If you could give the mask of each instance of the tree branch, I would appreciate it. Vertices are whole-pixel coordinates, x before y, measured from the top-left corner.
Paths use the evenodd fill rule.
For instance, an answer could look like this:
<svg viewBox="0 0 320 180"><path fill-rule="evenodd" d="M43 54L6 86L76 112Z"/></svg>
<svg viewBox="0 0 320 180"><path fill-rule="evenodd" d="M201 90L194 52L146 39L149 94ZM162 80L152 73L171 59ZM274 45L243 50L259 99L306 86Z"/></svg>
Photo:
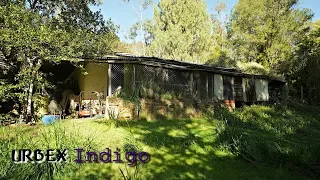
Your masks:
<svg viewBox="0 0 320 180"><path fill-rule="evenodd" d="M34 0L31 6L29 7L32 9L34 9L38 1L39 0Z"/></svg>

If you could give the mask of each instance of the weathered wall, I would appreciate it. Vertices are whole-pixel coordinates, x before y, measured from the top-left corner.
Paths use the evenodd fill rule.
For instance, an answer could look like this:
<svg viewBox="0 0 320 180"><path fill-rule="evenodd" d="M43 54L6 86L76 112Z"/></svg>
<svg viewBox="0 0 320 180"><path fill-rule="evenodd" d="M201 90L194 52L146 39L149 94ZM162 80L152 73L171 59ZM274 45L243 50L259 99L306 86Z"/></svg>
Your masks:
<svg viewBox="0 0 320 180"><path fill-rule="evenodd" d="M94 91L103 92L106 98L108 91L108 63L86 63L84 66L88 74L86 75L83 74L79 68L75 74L79 84L80 90L88 92L84 96L85 99L89 99L90 92ZM215 73L213 77L208 77L208 83L213 81L214 85L209 83L207 88L206 85L206 77L204 72L202 77L200 74L194 73L193 82L193 93L198 97L204 99L208 99L207 95L210 97L214 95L218 100L229 99L224 97L226 88L224 84L225 76ZM249 88L249 79L244 78L242 83L238 86L242 86L244 94L243 95L243 101L268 101L269 95L265 83L261 81L257 81L253 83L253 87ZM123 90L128 94L132 94L133 80L133 68L132 64L125 64L124 71L124 85ZM259 84L259 86L264 87L263 89L255 87L254 88L255 84ZM231 85L232 93L234 93L233 85ZM208 87L209 92L205 92ZM257 93L258 97L253 96ZM250 89L252 89L252 94L250 90ZM199 77L195 76L198 75Z"/></svg>
<svg viewBox="0 0 320 180"><path fill-rule="evenodd" d="M219 74L214 74L214 93L215 97L219 100L223 100L224 99L223 94L224 89L223 84L223 76Z"/></svg>
<svg viewBox="0 0 320 180"><path fill-rule="evenodd" d="M77 71L78 72L74 74L78 77L76 77L78 81L79 85L81 91L85 91L87 92L83 95L85 99L89 99L90 92L95 91L99 92L103 92L103 93L105 97L107 96L108 88L108 64L106 63L86 63L84 67L85 67L87 73L85 73L86 75L83 74L79 68Z"/></svg>
<svg viewBox="0 0 320 180"><path fill-rule="evenodd" d="M74 76L74 77L77 81L78 82L79 90L82 91L84 90L84 75L83 75L81 70L78 68L74 71L76 71L73 76Z"/></svg>
<svg viewBox="0 0 320 180"><path fill-rule="evenodd" d="M268 101L269 99L268 82L267 80L260 79L256 79L255 81L255 85L256 95L257 101Z"/></svg>

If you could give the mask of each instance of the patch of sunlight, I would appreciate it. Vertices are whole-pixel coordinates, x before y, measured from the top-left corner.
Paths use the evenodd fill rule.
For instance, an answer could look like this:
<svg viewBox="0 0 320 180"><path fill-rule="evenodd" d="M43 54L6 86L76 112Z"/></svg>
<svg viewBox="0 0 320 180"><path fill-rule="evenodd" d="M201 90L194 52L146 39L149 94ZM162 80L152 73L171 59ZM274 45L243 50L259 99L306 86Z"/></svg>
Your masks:
<svg viewBox="0 0 320 180"><path fill-rule="evenodd" d="M151 134L152 132L153 131L140 129L139 128L138 133L146 135L147 134Z"/></svg>
<svg viewBox="0 0 320 180"><path fill-rule="evenodd" d="M276 132L276 130L271 124L267 123L259 123L260 126L262 130L264 130L272 132Z"/></svg>
<svg viewBox="0 0 320 180"><path fill-rule="evenodd" d="M157 168L155 168L155 172L160 174L166 172L167 171L167 167L163 166L157 166Z"/></svg>
<svg viewBox="0 0 320 180"><path fill-rule="evenodd" d="M262 113L261 116L261 117L266 118L270 118L271 116L270 115L266 113Z"/></svg>
<svg viewBox="0 0 320 180"><path fill-rule="evenodd" d="M160 131L165 131L166 129L166 127L160 127L159 126L158 131L162 132Z"/></svg>
<svg viewBox="0 0 320 180"><path fill-rule="evenodd" d="M175 158L172 154L168 153L167 153L162 157L167 161L173 161Z"/></svg>
<svg viewBox="0 0 320 180"><path fill-rule="evenodd" d="M157 153L161 155L164 155L169 153L167 148L162 147L158 149Z"/></svg>
<svg viewBox="0 0 320 180"><path fill-rule="evenodd" d="M192 174L189 172L187 172L186 175L191 179L195 179L196 177Z"/></svg>
<svg viewBox="0 0 320 180"><path fill-rule="evenodd" d="M133 137L134 138L138 139L142 137L142 135L136 134L134 134Z"/></svg>
<svg viewBox="0 0 320 180"><path fill-rule="evenodd" d="M185 154L189 155L192 154L194 154L188 149L186 149L185 152Z"/></svg>
<svg viewBox="0 0 320 180"><path fill-rule="evenodd" d="M145 120L150 123L155 123L159 121L155 120L150 116L148 116L150 117Z"/></svg>
<svg viewBox="0 0 320 180"><path fill-rule="evenodd" d="M190 147L190 149L194 151L199 154L207 155L209 153L206 151L200 146L196 143L193 143Z"/></svg>
<svg viewBox="0 0 320 180"><path fill-rule="evenodd" d="M104 139L104 141L108 140L112 141L110 140L117 140L125 138L128 134L124 129L120 129L120 128L118 129L110 129L109 131L105 132L99 134L99 137L101 140Z"/></svg>
<svg viewBox="0 0 320 180"><path fill-rule="evenodd" d="M201 164L202 162L199 158L199 156L198 155L194 155L193 157L186 159L188 158L186 158L180 160L185 160L186 164L190 165L197 164Z"/></svg>
<svg viewBox="0 0 320 180"><path fill-rule="evenodd" d="M174 130L170 130L168 133L169 136L176 137L186 136L187 134L183 131L179 129L172 129Z"/></svg>
<svg viewBox="0 0 320 180"><path fill-rule="evenodd" d="M194 164L194 160L192 159L187 159L185 160L186 164L190 165Z"/></svg>
<svg viewBox="0 0 320 180"><path fill-rule="evenodd" d="M198 178L205 179L207 177L203 175L205 174L203 174L199 172L198 171L197 176Z"/></svg>
<svg viewBox="0 0 320 180"><path fill-rule="evenodd" d="M199 123L195 122L187 124L186 123L186 127L191 128L189 129L194 128L198 128L199 127Z"/></svg>
<svg viewBox="0 0 320 180"><path fill-rule="evenodd" d="M152 161L159 164L162 164L164 162L160 159L156 158L152 158ZM151 156L152 156L152 155L151 154Z"/></svg>
<svg viewBox="0 0 320 180"><path fill-rule="evenodd" d="M205 169L210 170L214 169L208 165L207 166L206 164Z"/></svg>
<svg viewBox="0 0 320 180"><path fill-rule="evenodd" d="M213 127L205 127L207 128L202 128L197 131L196 133L201 137L203 137L212 136L215 128Z"/></svg>
<svg viewBox="0 0 320 180"><path fill-rule="evenodd" d="M218 157L224 157L228 156L231 157L229 156L233 157L234 155L232 153L225 150L216 150L214 154Z"/></svg>
<svg viewBox="0 0 320 180"><path fill-rule="evenodd" d="M189 123L185 125L187 128L192 128L193 127L191 123Z"/></svg>
<svg viewBox="0 0 320 180"><path fill-rule="evenodd" d="M214 150L214 147L211 145L205 145L204 147L205 151L206 151L210 152Z"/></svg>
<svg viewBox="0 0 320 180"><path fill-rule="evenodd" d="M255 109L261 111L269 111L273 110L272 107L257 105L252 107Z"/></svg>

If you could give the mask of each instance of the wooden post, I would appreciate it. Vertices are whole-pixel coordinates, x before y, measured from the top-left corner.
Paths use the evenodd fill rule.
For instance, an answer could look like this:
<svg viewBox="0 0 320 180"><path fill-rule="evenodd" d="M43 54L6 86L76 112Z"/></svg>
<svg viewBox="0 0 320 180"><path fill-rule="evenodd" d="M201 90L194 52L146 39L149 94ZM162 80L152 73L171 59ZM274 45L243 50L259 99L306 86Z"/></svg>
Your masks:
<svg viewBox="0 0 320 180"><path fill-rule="evenodd" d="M190 80L189 84L190 90L191 95L193 95L193 73L191 70L190 75Z"/></svg>
<svg viewBox="0 0 320 180"><path fill-rule="evenodd" d="M235 82L234 84L235 80L235 78L233 77L231 77L232 91L233 92L232 96L234 96L232 98L235 102L235 91L234 86Z"/></svg>
<svg viewBox="0 0 320 180"><path fill-rule="evenodd" d="M201 74L199 71L196 71L196 78L195 82L196 80L195 84L196 82L196 87L195 91L196 95L196 98L201 99L201 92L202 94L201 87L201 82L202 82L200 78Z"/></svg>
<svg viewBox="0 0 320 180"><path fill-rule="evenodd" d="M132 64L133 68L133 87L135 88L136 74L135 70L135 66L136 65Z"/></svg>
<svg viewBox="0 0 320 180"><path fill-rule="evenodd" d="M209 86L208 81L208 73L206 73L206 97L208 100L209 94L209 89L208 91Z"/></svg>
<svg viewBox="0 0 320 180"><path fill-rule="evenodd" d="M109 97L106 97L105 111L105 117L108 121L110 117L109 114Z"/></svg>
<svg viewBox="0 0 320 180"><path fill-rule="evenodd" d="M212 95L211 99L213 100L215 96L214 93L214 74L212 74Z"/></svg>
<svg viewBox="0 0 320 180"><path fill-rule="evenodd" d="M111 79L112 81L111 74L111 68L112 64L109 63L108 66L108 95L110 98L112 94L111 90L112 92L111 83Z"/></svg>
<svg viewBox="0 0 320 180"><path fill-rule="evenodd" d="M288 85L289 84L285 83L284 88L284 94L285 98L284 96L285 102L284 100L286 106L287 104L288 98L289 96L289 92Z"/></svg>

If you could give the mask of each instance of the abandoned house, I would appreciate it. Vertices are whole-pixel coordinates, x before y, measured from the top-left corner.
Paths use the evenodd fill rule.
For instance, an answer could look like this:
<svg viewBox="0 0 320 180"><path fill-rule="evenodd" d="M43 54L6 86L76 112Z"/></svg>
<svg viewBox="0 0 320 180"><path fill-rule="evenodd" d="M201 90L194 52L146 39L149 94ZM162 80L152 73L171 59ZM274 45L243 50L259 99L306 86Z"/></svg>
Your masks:
<svg viewBox="0 0 320 180"><path fill-rule="evenodd" d="M118 93L132 94L135 92L145 92L148 96L152 97L167 93L172 93L179 96L192 97L202 100L213 100L227 103L232 109L237 105L243 103L264 102L269 101L271 91L279 90L285 83L284 81L273 79L266 76L247 74L243 73L236 69L221 68L208 65L190 63L173 60L168 60L151 57L139 57L118 53L117 55L91 59L81 59L80 64L84 67L85 71L73 65L69 62L64 62L56 66L51 65L43 66L43 70L52 73L61 80L63 80L63 91L59 92L60 94L59 102L63 110L72 108L81 111L85 105L90 106L94 105L102 107L102 104L106 105L106 98ZM91 111L91 115L105 113L104 108L100 108L100 112L95 111Z"/></svg>

